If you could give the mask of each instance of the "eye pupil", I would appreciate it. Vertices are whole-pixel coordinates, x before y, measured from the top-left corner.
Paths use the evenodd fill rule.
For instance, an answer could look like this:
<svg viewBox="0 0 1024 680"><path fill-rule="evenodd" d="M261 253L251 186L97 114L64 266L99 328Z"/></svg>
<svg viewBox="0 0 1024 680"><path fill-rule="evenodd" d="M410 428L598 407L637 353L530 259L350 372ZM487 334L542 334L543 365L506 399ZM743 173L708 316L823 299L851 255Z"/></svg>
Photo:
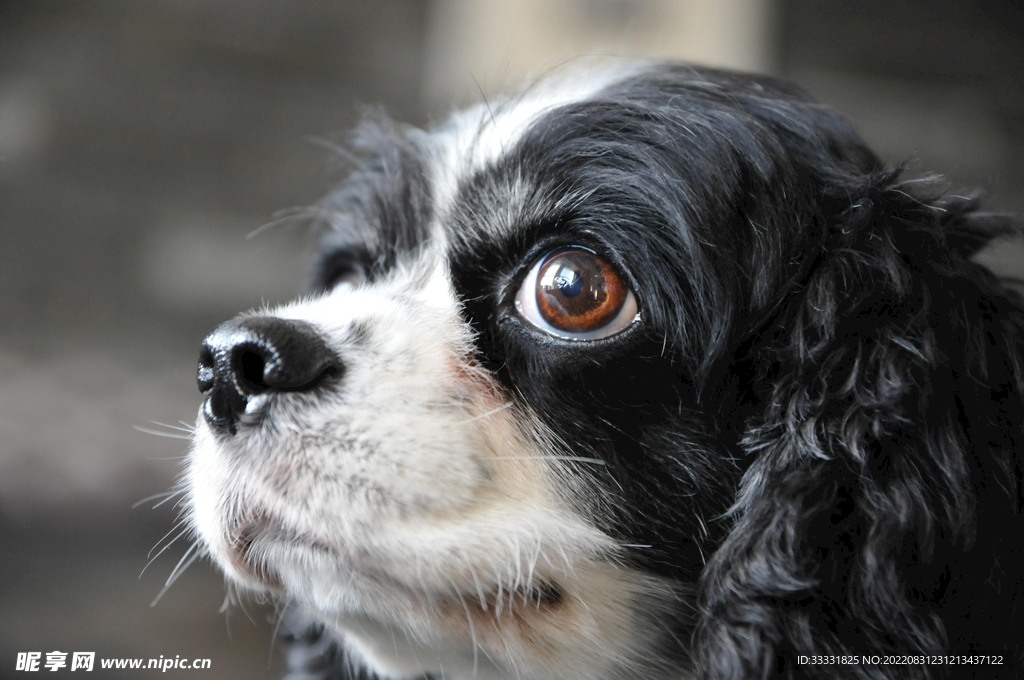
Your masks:
<svg viewBox="0 0 1024 680"><path fill-rule="evenodd" d="M554 283L558 288L560 293L566 297L573 298L577 296L583 291L584 281L583 277L576 272L564 267L554 278Z"/></svg>

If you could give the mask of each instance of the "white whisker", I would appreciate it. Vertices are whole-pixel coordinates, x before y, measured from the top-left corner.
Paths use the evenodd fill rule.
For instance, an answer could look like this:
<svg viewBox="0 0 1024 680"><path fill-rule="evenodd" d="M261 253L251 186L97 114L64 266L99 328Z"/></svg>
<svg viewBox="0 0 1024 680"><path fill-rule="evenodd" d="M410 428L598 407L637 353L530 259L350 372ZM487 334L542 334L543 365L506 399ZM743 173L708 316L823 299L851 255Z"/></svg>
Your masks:
<svg viewBox="0 0 1024 680"><path fill-rule="evenodd" d="M151 509L155 509L159 507L169 501L176 496L184 493L186 489L181 489L169 495L158 503L154 505Z"/></svg>
<svg viewBox="0 0 1024 680"><path fill-rule="evenodd" d="M472 677L476 678L478 669L478 650L479 646L471 614L465 600L456 587L455 591L464 609L471 634L471 641L473 649L473 668Z"/></svg>
<svg viewBox="0 0 1024 680"><path fill-rule="evenodd" d="M513 406L513 403L508 403L501 406L463 421L455 423L451 426L462 426L478 420L492 416Z"/></svg>
<svg viewBox="0 0 1024 680"><path fill-rule="evenodd" d="M180 521L175 523L174 527L169 531L160 539L154 545L147 554L148 559L152 554L161 544L164 540L178 529L182 527L182 522ZM173 540L177 540L177 536L176 538Z"/></svg>
<svg viewBox="0 0 1024 680"><path fill-rule="evenodd" d="M132 428L143 433L160 437L184 440L188 441L192 438L189 436L156 430L137 425L133 425Z"/></svg>
<svg viewBox="0 0 1024 680"><path fill-rule="evenodd" d="M186 423L179 421L183 426L174 425L152 420L149 423L173 430L184 432L190 434L194 433L195 427Z"/></svg>
<svg viewBox="0 0 1024 680"><path fill-rule="evenodd" d="M185 563L185 561L192 553L196 552L199 546L198 542L191 545L174 569L168 579L165 585L172 585L188 567L194 557Z"/></svg>
<svg viewBox="0 0 1024 680"><path fill-rule="evenodd" d="M198 548L200 543L196 542L190 547L183 556L172 572L164 586L153 601L149 606L154 607L174 583L194 562L199 557Z"/></svg>
<svg viewBox="0 0 1024 680"><path fill-rule="evenodd" d="M325 149L334 153L356 166L363 164L363 160L342 145L325 138L316 136L307 136L305 141Z"/></svg>
<svg viewBox="0 0 1024 680"><path fill-rule="evenodd" d="M277 621L273 624L273 631L270 635L270 650L267 654L266 661L266 668L273 666L273 652L274 648L278 642L278 634L281 633L281 625L285 620L285 614L288 613L288 609L282 606L279 602L274 608L274 617Z"/></svg>
<svg viewBox="0 0 1024 680"><path fill-rule="evenodd" d="M274 228L291 223L297 223L305 219L317 218L324 214L324 210L316 206L303 206L277 211L275 218L261 225L247 234L246 239L250 240Z"/></svg>
<svg viewBox="0 0 1024 680"><path fill-rule="evenodd" d="M164 552L180 538L187 533L187 529L182 529L179 534L170 541L154 555L149 560L140 573L138 578L140 579L148 567ZM158 546L171 532L166 535L158 542L150 552ZM146 557L150 557L148 553ZM179 525L174 528L177 529Z"/></svg>
<svg viewBox="0 0 1024 680"><path fill-rule="evenodd" d="M469 569L475 584L479 600L483 611L487 611L488 609L487 601L485 595L482 585L475 570L471 564L469 564Z"/></svg>
<svg viewBox="0 0 1024 680"><path fill-rule="evenodd" d="M518 536L513 536L513 557L514 555L516 573L515 578L515 586L517 590L523 587L522 573L522 555Z"/></svg>
<svg viewBox="0 0 1024 680"><path fill-rule="evenodd" d="M184 492L184 489L162 492L146 497L136 502L131 506L133 509L147 502L160 498L165 499L164 502L171 497L178 495Z"/></svg>
<svg viewBox="0 0 1024 680"><path fill-rule="evenodd" d="M535 456L499 456L491 457L492 460L555 460L586 463L598 465L606 465L606 461L600 459L572 456L555 456L539 454Z"/></svg>

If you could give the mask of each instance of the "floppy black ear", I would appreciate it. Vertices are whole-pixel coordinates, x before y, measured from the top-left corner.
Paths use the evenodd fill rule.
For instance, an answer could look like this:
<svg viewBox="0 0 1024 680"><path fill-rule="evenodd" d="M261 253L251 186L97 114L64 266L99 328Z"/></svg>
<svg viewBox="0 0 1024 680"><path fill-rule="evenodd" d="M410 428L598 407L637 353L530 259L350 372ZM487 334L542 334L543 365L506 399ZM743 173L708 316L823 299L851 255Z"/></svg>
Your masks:
<svg viewBox="0 0 1024 680"><path fill-rule="evenodd" d="M707 566L701 584L701 622L696 635L697 664L703 678L800 677L932 677L936 671L926 666L815 666L799 664L798 655L1014 650L1024 613L1012 617L1021 588L1022 498L1021 494L1024 411L1021 362L1024 319L1019 299L967 258L991 238L1016 228L1009 217L978 213L973 199L929 197L890 173L834 200L848 207L823 216L827 227L813 261L773 318L749 340L744 365L756 366L764 388L757 416L748 425L741 445L753 459L732 512L734 527Z"/></svg>

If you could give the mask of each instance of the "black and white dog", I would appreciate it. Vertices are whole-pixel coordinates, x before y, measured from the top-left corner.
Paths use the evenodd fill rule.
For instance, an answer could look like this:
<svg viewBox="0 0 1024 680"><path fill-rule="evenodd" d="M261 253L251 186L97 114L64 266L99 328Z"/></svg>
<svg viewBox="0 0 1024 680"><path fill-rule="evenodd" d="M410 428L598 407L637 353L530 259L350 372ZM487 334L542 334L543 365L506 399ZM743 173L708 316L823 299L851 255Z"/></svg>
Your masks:
<svg viewBox="0 0 1024 680"><path fill-rule="evenodd" d="M1017 668L1023 654L1024 312L1020 298L969 258L994 237L1014 232L1015 222L883 165L843 118L792 86L772 79L670 64L644 64L550 80L513 99L473 108L428 133L386 122L365 123L353 138L361 165L320 207L326 223L316 292L279 308L243 315L218 327L203 343L198 380L205 397L186 474L191 522L200 541L235 584L280 596L323 626L297 635L297 644L325 650L338 677L554 680L810 677L909 678L960 676L965 653L988 654L968 671L989 678ZM854 653L886 659L841 663Z"/></svg>

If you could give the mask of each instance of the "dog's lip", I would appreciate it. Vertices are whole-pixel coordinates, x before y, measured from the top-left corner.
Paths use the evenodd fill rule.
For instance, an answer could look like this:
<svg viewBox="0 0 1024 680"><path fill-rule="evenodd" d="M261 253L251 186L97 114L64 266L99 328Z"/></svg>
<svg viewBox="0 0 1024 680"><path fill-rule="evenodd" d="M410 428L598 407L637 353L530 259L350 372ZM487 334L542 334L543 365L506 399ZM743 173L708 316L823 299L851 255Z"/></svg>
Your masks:
<svg viewBox="0 0 1024 680"><path fill-rule="evenodd" d="M268 514L262 511L256 511L249 514L234 524L227 537L227 551L231 565L239 572L247 576L263 586L274 589L280 589L281 583L279 575L267 564L265 559L257 555L255 549L257 544L280 534L284 527Z"/></svg>
<svg viewBox="0 0 1024 680"><path fill-rule="evenodd" d="M235 522L227 533L226 544L229 561L236 570L267 588L281 590L282 584L280 576L272 565L268 563L266 549L275 544L284 544L293 549L300 546L310 550L322 552L331 552L330 548L317 540L288 527L286 523L264 509L254 509Z"/></svg>

